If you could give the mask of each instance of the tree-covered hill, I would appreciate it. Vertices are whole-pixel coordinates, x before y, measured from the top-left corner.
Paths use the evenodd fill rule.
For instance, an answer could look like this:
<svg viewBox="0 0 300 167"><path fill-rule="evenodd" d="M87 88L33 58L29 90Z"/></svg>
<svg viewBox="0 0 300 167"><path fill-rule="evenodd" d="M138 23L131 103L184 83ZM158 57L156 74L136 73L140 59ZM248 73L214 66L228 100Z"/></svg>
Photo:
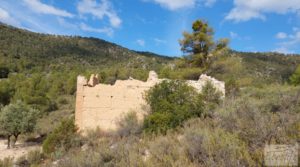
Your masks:
<svg viewBox="0 0 300 167"><path fill-rule="evenodd" d="M35 33L2 24L0 24L0 63L1 67L6 66L9 68L10 72L14 72L32 70L38 68L38 70L50 70L61 65L67 66L69 68L77 68L84 67L85 69L96 68L95 70L102 68L112 67L140 68L145 69L153 69L158 70L158 67L168 62L171 58L161 56L157 55L153 56L150 54L141 54L109 42L100 39L92 38L86 38L75 36L65 36L51 35Z"/></svg>
<svg viewBox="0 0 300 167"><path fill-rule="evenodd" d="M127 79L129 76L146 81L149 70L154 70L159 71L166 64L170 62L173 58L158 55L150 53L139 53L100 39L74 36L63 36L42 34L36 33L2 24L0 24L0 107L16 102L20 100L31 106L40 110L45 113L44 117L40 121L41 133L45 133L45 128L50 130L53 124L66 116L70 116L74 111L75 96L76 88L76 77L79 75L84 75L88 77L91 73L96 73L100 74L101 82L109 83L113 84L116 79Z"/></svg>

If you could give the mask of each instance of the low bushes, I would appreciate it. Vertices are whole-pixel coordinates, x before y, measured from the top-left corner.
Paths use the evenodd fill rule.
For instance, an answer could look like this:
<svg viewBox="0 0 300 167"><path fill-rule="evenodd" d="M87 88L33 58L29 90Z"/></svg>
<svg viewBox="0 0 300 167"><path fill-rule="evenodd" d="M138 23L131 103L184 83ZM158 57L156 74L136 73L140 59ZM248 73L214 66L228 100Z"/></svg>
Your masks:
<svg viewBox="0 0 300 167"><path fill-rule="evenodd" d="M141 122L139 122L136 112L132 111L124 115L118 120L117 125L118 127L117 134L122 137L126 137L127 136L140 134L142 130L142 127Z"/></svg>
<svg viewBox="0 0 300 167"><path fill-rule="evenodd" d="M50 134L49 135L43 143L43 152L47 154L56 153L60 154L60 152L65 152L69 150L71 148L75 146L80 146L80 138L78 134L75 132L77 132L77 128L74 123L74 118L70 118L70 119L63 120L57 128Z"/></svg>

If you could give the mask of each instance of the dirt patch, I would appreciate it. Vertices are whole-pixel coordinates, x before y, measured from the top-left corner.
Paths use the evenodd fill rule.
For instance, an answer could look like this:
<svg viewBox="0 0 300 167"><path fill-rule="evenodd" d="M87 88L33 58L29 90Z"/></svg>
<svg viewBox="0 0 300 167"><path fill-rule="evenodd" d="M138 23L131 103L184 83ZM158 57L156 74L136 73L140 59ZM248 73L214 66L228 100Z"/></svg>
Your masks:
<svg viewBox="0 0 300 167"><path fill-rule="evenodd" d="M0 160L2 160L7 157L11 157L15 160L22 156L26 155L28 152L34 150L41 149L41 146L39 144L35 143L16 143L16 144L15 148L7 149L7 140L1 139L0 140Z"/></svg>

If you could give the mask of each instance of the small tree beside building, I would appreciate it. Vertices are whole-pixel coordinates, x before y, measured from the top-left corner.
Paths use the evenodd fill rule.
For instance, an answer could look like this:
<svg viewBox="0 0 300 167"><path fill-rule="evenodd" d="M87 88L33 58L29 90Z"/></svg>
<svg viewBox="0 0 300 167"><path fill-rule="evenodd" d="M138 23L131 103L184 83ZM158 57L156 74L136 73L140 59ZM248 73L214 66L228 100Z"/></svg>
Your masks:
<svg viewBox="0 0 300 167"><path fill-rule="evenodd" d="M2 108L0 114L0 130L7 138L8 142L7 145L9 149L11 145L11 137L14 136L15 138L15 142L16 142L20 134L23 134L33 132L34 128L35 128L39 112L38 110L30 108L29 106L24 103L20 101L17 102L13 104L10 104Z"/></svg>

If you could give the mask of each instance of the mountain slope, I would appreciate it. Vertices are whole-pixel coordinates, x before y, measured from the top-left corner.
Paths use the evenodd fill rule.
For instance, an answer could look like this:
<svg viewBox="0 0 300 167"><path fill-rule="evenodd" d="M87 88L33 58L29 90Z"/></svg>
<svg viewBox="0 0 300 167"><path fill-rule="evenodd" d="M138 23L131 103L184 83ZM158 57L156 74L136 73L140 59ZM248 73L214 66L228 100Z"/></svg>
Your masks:
<svg viewBox="0 0 300 167"><path fill-rule="evenodd" d="M100 39L92 38L85 38L76 36L72 37L68 36L64 36L50 35L35 33L1 24L0 27L0 58L9 59L14 62L24 61L29 63L26 68L39 66L43 67L58 63L70 66L78 65L79 66L84 65L85 68L91 67L104 68L114 66L133 68L156 69L162 64L167 63L171 58L160 56L143 55L112 43ZM4 64L4 62L0 62L0 63Z"/></svg>

